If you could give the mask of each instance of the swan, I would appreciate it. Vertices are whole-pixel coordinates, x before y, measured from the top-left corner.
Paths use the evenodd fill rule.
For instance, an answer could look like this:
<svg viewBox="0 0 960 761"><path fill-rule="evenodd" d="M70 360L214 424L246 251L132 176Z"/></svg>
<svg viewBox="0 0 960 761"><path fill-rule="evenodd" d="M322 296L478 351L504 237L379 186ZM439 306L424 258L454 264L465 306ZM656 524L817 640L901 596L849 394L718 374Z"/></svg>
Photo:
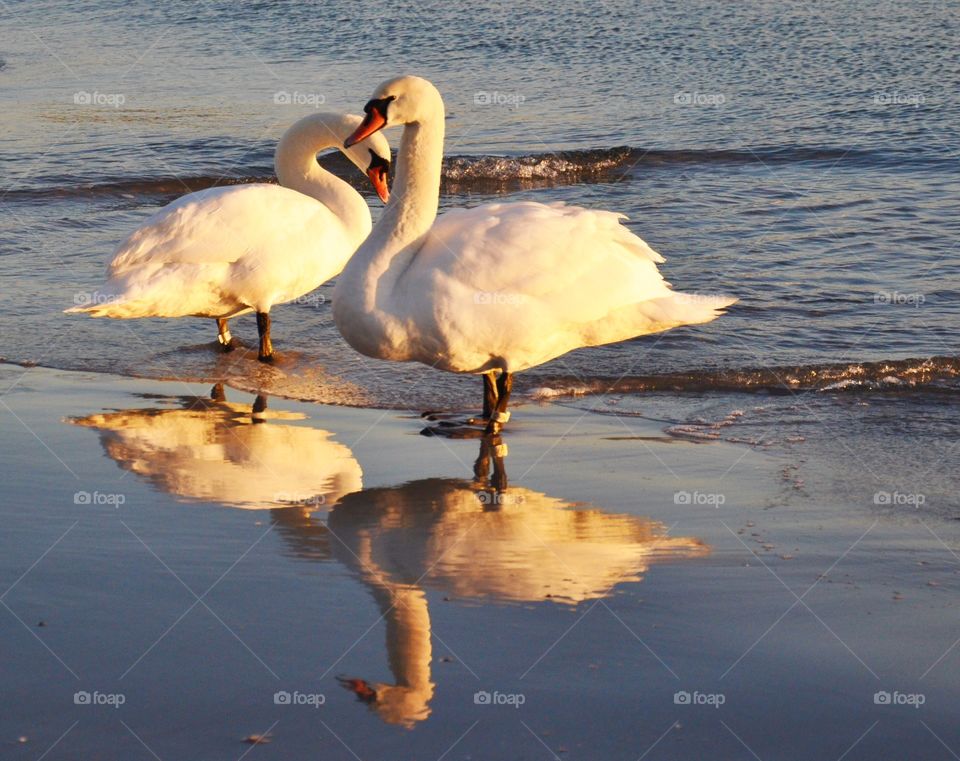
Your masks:
<svg viewBox="0 0 960 761"><path fill-rule="evenodd" d="M348 147L388 126L404 125L391 201L372 232L345 267L334 290L333 316L340 333L353 348L370 357L398 361L415 361L451 372L483 375L485 434L497 433L510 416L507 410L513 374L556 358L576 348L612 343L682 325L709 322L737 299L724 296L702 296L673 292L656 268L665 259L621 224L624 215L556 203L516 202L489 204L437 214L444 133L444 105L438 90L426 79L403 75L382 84L364 109L367 116L345 143Z"/></svg>
<svg viewBox="0 0 960 761"><path fill-rule="evenodd" d="M360 116L320 112L297 121L282 136L275 154L275 168L280 185L260 183L210 188L185 195L158 211L119 245L108 268L108 281L86 303L64 311L112 318L169 317L195 316L217 319L219 342L226 352L233 348L228 319L255 310L260 341L258 359L272 362L273 350L270 335L270 310L273 305L291 301L334 277L371 229L371 213L364 198L346 182L320 167L315 157L319 151L336 146L369 177L382 201L387 202L390 148L383 135L343 149L342 142L361 122Z"/></svg>

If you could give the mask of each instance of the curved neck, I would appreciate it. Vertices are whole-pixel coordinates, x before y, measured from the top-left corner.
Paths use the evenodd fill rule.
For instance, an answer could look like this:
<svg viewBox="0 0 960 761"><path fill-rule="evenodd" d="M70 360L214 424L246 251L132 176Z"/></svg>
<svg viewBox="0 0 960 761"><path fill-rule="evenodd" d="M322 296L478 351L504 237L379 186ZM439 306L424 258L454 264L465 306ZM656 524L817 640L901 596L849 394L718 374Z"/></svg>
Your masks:
<svg viewBox="0 0 960 761"><path fill-rule="evenodd" d="M435 101L422 119L405 124L397 159L397 172L390 201L370 235L349 262L341 278L341 293L351 294L342 300L350 302L352 308L368 311L374 308L377 291L389 292L409 262L419 250L422 239L432 226L437 216L444 142L444 107L438 94Z"/></svg>
<svg viewBox="0 0 960 761"><path fill-rule="evenodd" d="M398 242L408 243L422 235L432 226L437 214L443 153L444 131L444 117L441 103L440 112L421 121L405 125L398 154L396 179L393 192L394 196L383 218L377 225L378 231L389 226L391 234Z"/></svg>
<svg viewBox="0 0 960 761"><path fill-rule="evenodd" d="M275 170L280 184L309 196L324 204L342 221L347 230L358 235L358 243L365 237L370 228L370 210L364 198L347 183L321 167L316 158L318 152L330 148L342 146L343 137L352 130L341 115L327 114L314 114L298 121L285 132L278 145L275 155Z"/></svg>

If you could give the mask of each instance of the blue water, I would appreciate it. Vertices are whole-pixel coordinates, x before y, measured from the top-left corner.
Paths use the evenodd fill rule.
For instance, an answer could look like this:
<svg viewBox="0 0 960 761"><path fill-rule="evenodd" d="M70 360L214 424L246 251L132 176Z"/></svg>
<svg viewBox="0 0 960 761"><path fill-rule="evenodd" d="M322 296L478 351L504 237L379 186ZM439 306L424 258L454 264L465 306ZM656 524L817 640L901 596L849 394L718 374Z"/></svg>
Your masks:
<svg viewBox="0 0 960 761"><path fill-rule="evenodd" d="M719 415L752 404L740 392L771 394L774 412L789 416L785 404L815 409L821 443L849 429L859 452L875 447L902 462L946 450L953 434L950 412L960 366L954 338L960 328L957 241L960 58L956 7L937 2L716 5L689 1L651 7L627 3L504 3L478 10L457 2L280 4L96 2L69 5L13 1L0 8L0 275L7 307L0 314L0 355L9 361L164 378L226 381L247 388L328 402L419 409L475 405L478 380L363 359L343 344L331 321L328 283L312 298L274 310L274 339L282 361L263 368L246 353L217 354L212 325L200 320L96 321L59 313L100 283L113 246L163 203L202 186L270 178L273 146L285 127L315 107L358 111L379 81L404 71L427 76L442 90L448 113L443 208L507 198L561 201L624 212L634 230L667 258L662 272L681 291L734 293L741 302L715 323L566 355L518 379L521 396L609 390L626 396L618 408L644 414L660 395L701 394ZM846 414L851 396L869 406L879 393L891 395L902 419L933 419L925 445L906 441L889 422L868 434ZM232 332L249 347L256 341L253 319L239 319ZM667 424L697 423L674 409Z"/></svg>

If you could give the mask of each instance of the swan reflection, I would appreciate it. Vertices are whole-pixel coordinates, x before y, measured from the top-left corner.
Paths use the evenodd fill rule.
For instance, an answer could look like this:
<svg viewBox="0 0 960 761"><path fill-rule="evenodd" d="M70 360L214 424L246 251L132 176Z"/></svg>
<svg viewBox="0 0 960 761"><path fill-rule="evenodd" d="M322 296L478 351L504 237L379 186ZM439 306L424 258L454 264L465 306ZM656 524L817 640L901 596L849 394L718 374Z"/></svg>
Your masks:
<svg viewBox="0 0 960 761"><path fill-rule="evenodd" d="M331 433L313 427L283 424L305 419L301 413L268 410L265 396L258 396L253 405L228 402L218 384L210 397L179 397L174 400L178 406L122 410L69 419L70 423L98 430L104 450L121 468L135 473L181 501L213 502L244 509L274 508L285 505L313 507L332 504L344 494L362 489L362 471L349 448L333 440Z"/></svg>
<svg viewBox="0 0 960 761"><path fill-rule="evenodd" d="M69 422L98 430L106 452L124 469L132 471L180 500L217 502L238 508L269 508L274 530L294 557L313 561L334 559L343 564L371 593L386 624L386 648L392 679L379 682L344 676L339 681L388 723L411 727L429 717L434 693L432 639L428 592L435 590L450 597L499 603L545 602L569 606L608 596L617 584L641 581L655 562L705 555L709 548L698 538L668 536L664 524L637 516L607 512L593 505L575 504L525 487L509 485L504 462L506 448L497 437L482 440L472 479L426 478L391 487L362 488L360 467L349 450L324 430L291 424L304 416L292 412L270 412L261 396L252 406L226 402L221 389L214 388L214 400L185 397L163 407L117 411L73 419Z"/></svg>
<svg viewBox="0 0 960 761"><path fill-rule="evenodd" d="M327 516L327 533L307 532L309 517L275 510L276 527L297 555L314 557L326 550L350 569L370 589L387 624L386 643L393 682L375 684L359 677L340 680L385 721L410 727L428 717L435 686L431 674L432 652L430 617L426 590L435 589L452 597L514 603L544 601L570 605L606 597L618 583L640 582L654 562L704 555L710 550L699 538L667 536L662 523L630 515L609 513L590 505L577 505L527 488L508 486L504 463L505 448L496 438L483 440L472 480L433 477L387 488L370 488L344 496Z"/></svg>

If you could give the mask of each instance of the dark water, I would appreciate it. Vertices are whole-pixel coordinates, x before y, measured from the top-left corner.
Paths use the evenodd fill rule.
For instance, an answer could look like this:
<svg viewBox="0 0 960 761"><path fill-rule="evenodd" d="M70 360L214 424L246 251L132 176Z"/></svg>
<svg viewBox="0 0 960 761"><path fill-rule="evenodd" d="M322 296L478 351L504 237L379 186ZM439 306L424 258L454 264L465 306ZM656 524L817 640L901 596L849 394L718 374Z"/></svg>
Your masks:
<svg viewBox="0 0 960 761"><path fill-rule="evenodd" d="M96 321L59 314L99 283L113 246L158 207L190 189L270 178L273 146L285 127L315 106L358 111L378 82L401 71L422 74L438 84L449 110L442 207L473 205L501 198L561 201L624 212L634 230L667 258L663 273L680 290L736 294L741 302L715 323L568 355L525 375L518 388L529 397L615 389L638 414L679 392L707 395L720 416L753 403L742 392L770 394L776 404L816 405L821 443L849 424L849 399L895 405L900 419L927 420L930 441L920 447L889 423L861 436L856 452L895 450L900 463L951 442L950 415L960 369L957 236L960 59L956 5L932 2L716 5L688 1L650 7L627 3L499 3L465 13L461 3L276 4L96 2L60 5L5 3L0 31L0 276L7 306L0 315L0 354L9 361L166 378L213 379L307 399L385 407L456 407L475 402L478 381L365 359L351 352L332 327L328 284L308 299L275 310L275 340L283 358L276 368L261 368L246 352L217 355L212 324L197 320ZM254 321L240 319L233 333L252 346ZM670 426L699 423L675 411Z"/></svg>

